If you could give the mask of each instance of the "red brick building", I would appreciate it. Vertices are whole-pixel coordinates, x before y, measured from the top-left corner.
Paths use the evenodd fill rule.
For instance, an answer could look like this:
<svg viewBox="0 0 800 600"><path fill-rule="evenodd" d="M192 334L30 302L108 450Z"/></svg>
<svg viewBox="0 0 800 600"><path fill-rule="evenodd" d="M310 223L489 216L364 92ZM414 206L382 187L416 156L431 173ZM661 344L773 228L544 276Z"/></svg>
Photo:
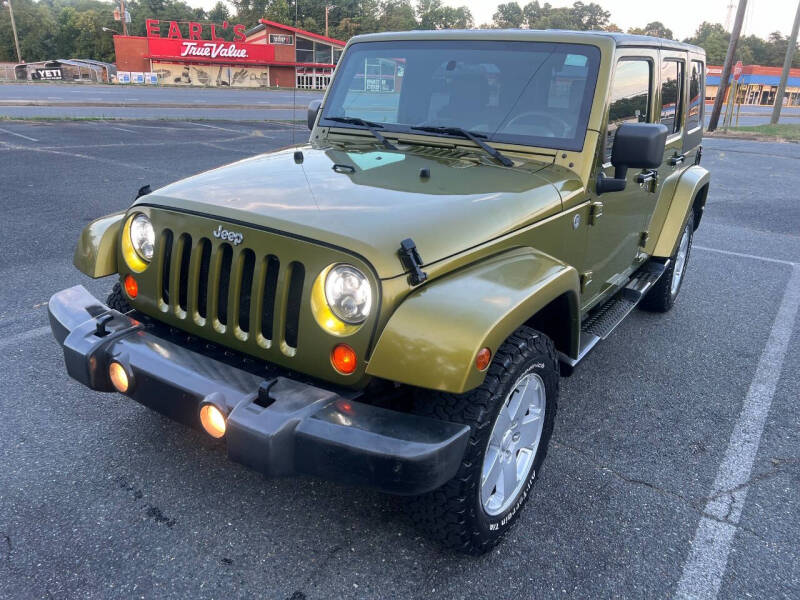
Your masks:
<svg viewBox="0 0 800 600"><path fill-rule="evenodd" d="M310 89L324 89L328 85L333 70L341 55L345 42L286 25L262 19L258 25L246 31L242 25L191 23L147 20L147 37L114 35L116 60L120 81L124 80L127 73L140 74L156 73L159 84L248 87L296 87ZM220 36L226 30L233 31L234 41L226 41Z"/></svg>

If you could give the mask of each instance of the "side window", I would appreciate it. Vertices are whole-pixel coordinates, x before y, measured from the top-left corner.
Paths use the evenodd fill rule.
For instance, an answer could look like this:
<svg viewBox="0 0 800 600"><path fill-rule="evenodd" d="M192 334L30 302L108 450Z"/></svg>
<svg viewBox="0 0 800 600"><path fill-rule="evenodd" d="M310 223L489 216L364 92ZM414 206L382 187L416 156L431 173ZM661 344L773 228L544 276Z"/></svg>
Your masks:
<svg viewBox="0 0 800 600"><path fill-rule="evenodd" d="M614 74L614 80L611 91L608 124L606 136L604 160L609 161L616 131L621 124L628 122L645 122L649 120L648 109L652 92L651 61L644 59L623 59L618 62Z"/></svg>
<svg viewBox="0 0 800 600"><path fill-rule="evenodd" d="M700 126L703 121L704 97L704 82L703 63L699 61L692 61L689 82L689 107L687 119L687 129L690 131Z"/></svg>
<svg viewBox="0 0 800 600"><path fill-rule="evenodd" d="M662 104L660 122L666 126L670 134L679 132L681 129L681 117L683 109L682 104L682 89L684 78L684 62L675 60L666 60L662 62L661 75L661 92Z"/></svg>

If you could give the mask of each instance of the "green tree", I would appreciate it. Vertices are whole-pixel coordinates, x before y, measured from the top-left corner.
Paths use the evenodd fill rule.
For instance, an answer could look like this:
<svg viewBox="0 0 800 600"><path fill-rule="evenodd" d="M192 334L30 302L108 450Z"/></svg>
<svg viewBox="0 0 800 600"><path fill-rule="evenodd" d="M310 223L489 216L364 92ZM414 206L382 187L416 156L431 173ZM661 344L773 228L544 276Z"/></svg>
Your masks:
<svg viewBox="0 0 800 600"><path fill-rule="evenodd" d="M456 28L464 29L473 27L473 20L471 12L468 7L464 6L456 8L443 5L441 0L420 0L417 4L416 12L418 19L418 28L426 30Z"/></svg>
<svg viewBox="0 0 800 600"><path fill-rule="evenodd" d="M218 1L210 11L208 11L207 16L208 20L216 23L220 23L227 21L231 19L231 15L229 9L222 1Z"/></svg>
<svg viewBox="0 0 800 600"><path fill-rule="evenodd" d="M416 29L418 24L416 20L415 12L410 0L384 0L380 5L380 11L379 26L381 31L402 31Z"/></svg>
<svg viewBox="0 0 800 600"><path fill-rule="evenodd" d="M55 42L58 26L50 8L46 5L29 0L14 0L13 7L23 61L28 62L47 59L55 57ZM0 61L16 62L17 58L8 10L3 6L0 12Z"/></svg>
<svg viewBox="0 0 800 600"><path fill-rule="evenodd" d="M510 2L503 4L499 4L496 11L493 16L494 25L499 28L521 28L524 22L523 10L517 2Z"/></svg>
<svg viewBox="0 0 800 600"><path fill-rule="evenodd" d="M706 52L706 59L708 64L717 65L723 65L729 42L730 34L718 23L713 23L703 22L696 31L694 36L685 40L686 42L700 46L704 48Z"/></svg>
<svg viewBox="0 0 800 600"><path fill-rule="evenodd" d="M672 30L668 28L660 21L649 22L644 28L630 28L627 32L631 34L644 35L668 39L674 39Z"/></svg>
<svg viewBox="0 0 800 600"><path fill-rule="evenodd" d="M579 25L579 30L602 30L609 22L610 16L610 12L606 11L598 4L591 2L587 4L579 1L574 3L571 9L570 9Z"/></svg>

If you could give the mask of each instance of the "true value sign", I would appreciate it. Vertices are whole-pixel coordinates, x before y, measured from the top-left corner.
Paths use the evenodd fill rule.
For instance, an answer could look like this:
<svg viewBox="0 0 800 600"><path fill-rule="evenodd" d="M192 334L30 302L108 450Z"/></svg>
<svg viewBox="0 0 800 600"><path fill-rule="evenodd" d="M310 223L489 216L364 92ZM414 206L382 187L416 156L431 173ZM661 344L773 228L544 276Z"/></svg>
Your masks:
<svg viewBox="0 0 800 600"><path fill-rule="evenodd" d="M199 23L188 23L189 37L183 37L177 22L169 22L167 37L160 37L160 21L149 19L146 24L149 52L149 58L160 60L174 60L180 62L190 60L199 62L235 64L262 64L274 61L274 45L245 43L244 26L235 24L233 28L235 41L229 42L217 36L217 25L210 25L211 40L200 39L203 33L203 25ZM221 28L228 29L228 23L224 22Z"/></svg>

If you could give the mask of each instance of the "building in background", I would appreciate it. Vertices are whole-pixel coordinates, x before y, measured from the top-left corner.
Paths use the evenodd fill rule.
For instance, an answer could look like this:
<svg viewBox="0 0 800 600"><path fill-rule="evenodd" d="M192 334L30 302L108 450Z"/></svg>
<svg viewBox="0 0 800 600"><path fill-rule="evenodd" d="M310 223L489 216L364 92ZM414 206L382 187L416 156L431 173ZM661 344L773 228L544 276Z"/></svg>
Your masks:
<svg viewBox="0 0 800 600"><path fill-rule="evenodd" d="M111 82L116 73L116 67L112 64L89 59L57 59L46 61L39 61L18 64L14 66L13 80L44 81L80 81L100 83L107 83Z"/></svg>
<svg viewBox="0 0 800 600"><path fill-rule="evenodd" d="M780 80L782 68L756 65L744 65L738 81L736 102L741 104L773 106ZM783 101L784 106L800 106L800 68L792 68L790 73ZM719 87L722 67L709 65L707 69L706 86L706 101L711 103L715 100Z"/></svg>
<svg viewBox="0 0 800 600"><path fill-rule="evenodd" d="M114 41L117 65L121 82L131 74L131 80L137 80L134 74L155 73L160 84L243 87L296 87L304 89L326 89L345 42L286 25L262 19L259 25L246 31L243 25L196 23L182 23L149 19L146 37L114 35ZM220 37L225 30L233 31L233 41L227 41Z"/></svg>

